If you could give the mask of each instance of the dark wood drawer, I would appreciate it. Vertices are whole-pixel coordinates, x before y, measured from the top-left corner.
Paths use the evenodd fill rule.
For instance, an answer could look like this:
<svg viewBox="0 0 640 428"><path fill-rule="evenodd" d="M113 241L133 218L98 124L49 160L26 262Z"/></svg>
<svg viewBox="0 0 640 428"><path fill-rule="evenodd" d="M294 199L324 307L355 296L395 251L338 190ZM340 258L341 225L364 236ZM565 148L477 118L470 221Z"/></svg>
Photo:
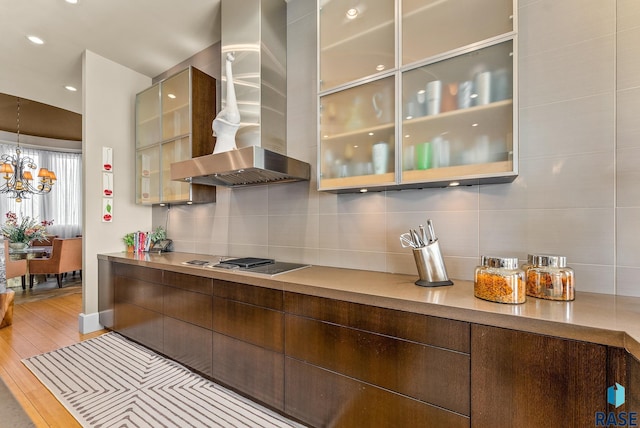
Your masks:
<svg viewBox="0 0 640 428"><path fill-rule="evenodd" d="M133 278L159 284L162 283L162 275L163 271L159 269L149 268L126 264L120 263L115 263L115 275Z"/></svg>
<svg viewBox="0 0 640 428"><path fill-rule="evenodd" d="M287 357L285 361L285 412L290 415L314 427L332 427L336 428L349 427L397 427L456 428L469 427L469 418L387 390L343 376L327 370Z"/></svg>
<svg viewBox="0 0 640 428"><path fill-rule="evenodd" d="M212 320L213 316L212 311L213 307L212 296L167 286L165 286L163 300L163 313L168 316L174 318L191 323L210 330L212 329Z"/></svg>
<svg viewBox="0 0 640 428"><path fill-rule="evenodd" d="M163 352L163 319L162 314L138 306L125 303L116 303L114 320L115 330L125 336L150 348L159 352Z"/></svg>
<svg viewBox="0 0 640 428"><path fill-rule="evenodd" d="M470 358L468 354L448 350L324 322L287 314L285 323L286 355L360 380L372 384L466 415L470 414Z"/></svg>
<svg viewBox="0 0 640 428"><path fill-rule="evenodd" d="M114 301L116 304L122 302L133 304L157 312L162 312L163 306L163 286L158 283L153 283L130 277L116 276L114 288Z"/></svg>
<svg viewBox="0 0 640 428"><path fill-rule="evenodd" d="M218 332L280 353L284 352L284 314L281 312L235 301L213 297L213 330Z"/></svg>
<svg viewBox="0 0 640 428"><path fill-rule="evenodd" d="M465 322L377 307L287 292L285 296L285 312L359 329L387 335L421 343L468 353L470 349L470 328L469 323Z"/></svg>
<svg viewBox="0 0 640 428"><path fill-rule="evenodd" d="M168 271L164 271L163 278L164 284L170 286L193 292L209 295L213 295L213 279L192 275L179 273Z"/></svg>
<svg viewBox="0 0 640 428"><path fill-rule="evenodd" d="M278 311L283 311L283 291L267 288L219 280L214 280L214 295L218 297L272 309Z"/></svg>
<svg viewBox="0 0 640 428"><path fill-rule="evenodd" d="M212 376L211 368L212 350L212 331L181 321L164 316L164 354L171 358L176 360L190 368L208 376Z"/></svg>
<svg viewBox="0 0 640 428"><path fill-rule="evenodd" d="M213 332L213 363L212 368L213 378L262 402L279 410L283 410L284 404L284 355L219 334Z"/></svg>

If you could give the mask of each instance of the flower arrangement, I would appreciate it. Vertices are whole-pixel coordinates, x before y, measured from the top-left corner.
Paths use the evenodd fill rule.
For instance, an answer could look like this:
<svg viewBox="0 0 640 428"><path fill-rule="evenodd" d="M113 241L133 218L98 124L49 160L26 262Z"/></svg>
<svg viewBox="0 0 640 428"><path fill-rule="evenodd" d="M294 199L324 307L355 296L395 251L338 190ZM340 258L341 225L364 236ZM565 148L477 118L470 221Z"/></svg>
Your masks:
<svg viewBox="0 0 640 428"><path fill-rule="evenodd" d="M21 221L18 221L18 215L10 211L6 213L6 221L0 230L3 236L12 242L29 244L33 240L44 241L47 239L46 234L46 226L49 226L53 224L53 220L49 221L45 220L39 222L35 219L27 216L23 217Z"/></svg>

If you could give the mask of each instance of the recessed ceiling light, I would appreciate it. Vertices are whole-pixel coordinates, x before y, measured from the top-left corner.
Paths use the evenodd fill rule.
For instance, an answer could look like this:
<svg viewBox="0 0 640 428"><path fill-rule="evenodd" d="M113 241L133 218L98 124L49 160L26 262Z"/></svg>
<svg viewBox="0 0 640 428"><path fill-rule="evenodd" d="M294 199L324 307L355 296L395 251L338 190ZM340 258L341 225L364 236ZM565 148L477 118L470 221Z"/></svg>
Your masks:
<svg viewBox="0 0 640 428"><path fill-rule="evenodd" d="M36 36L30 35L31 36L27 36L28 40L34 44L41 45L45 42L40 38Z"/></svg>
<svg viewBox="0 0 640 428"><path fill-rule="evenodd" d="M73 87L75 86L68 85L64 87L66 88L64 89L68 89L66 90L73 92L77 91L77 88Z"/></svg>
<svg viewBox="0 0 640 428"><path fill-rule="evenodd" d="M379 65L377 65L376 68L377 71L381 71L385 69L385 65L381 64Z"/></svg>
<svg viewBox="0 0 640 428"><path fill-rule="evenodd" d="M64 0L68 3L73 4L77 4L78 2L78 0Z"/></svg>
<svg viewBox="0 0 640 428"><path fill-rule="evenodd" d="M354 8L349 8L346 13L346 17L351 20L356 18L357 17L359 13L358 9Z"/></svg>
<svg viewBox="0 0 640 428"><path fill-rule="evenodd" d="M176 97L177 96L171 93L170 92L167 96L172 99L175 99Z"/></svg>

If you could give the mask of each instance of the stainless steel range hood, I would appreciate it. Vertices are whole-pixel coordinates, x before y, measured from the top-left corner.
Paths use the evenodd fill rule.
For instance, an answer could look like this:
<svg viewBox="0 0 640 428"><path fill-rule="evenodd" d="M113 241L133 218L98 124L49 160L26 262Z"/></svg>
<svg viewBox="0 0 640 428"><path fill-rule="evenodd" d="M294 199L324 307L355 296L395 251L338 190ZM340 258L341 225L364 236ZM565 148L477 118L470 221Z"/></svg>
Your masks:
<svg viewBox="0 0 640 428"><path fill-rule="evenodd" d="M282 183L305 180L309 180L310 174L310 164L255 146L250 146L241 149L215 154L197 157L187 161L178 162L171 165L171 173L173 179L179 178L197 184L228 186L238 187L263 184Z"/></svg>
<svg viewBox="0 0 640 428"><path fill-rule="evenodd" d="M199 157L171 164L171 180L183 180L198 184L228 186L233 187L310 180L310 164L287 157L286 128L286 5L285 0L221 0L221 56L223 65L228 52L234 52L233 75L235 94L241 118L241 124L236 136L238 149ZM226 85L222 83L222 101L226 100Z"/></svg>

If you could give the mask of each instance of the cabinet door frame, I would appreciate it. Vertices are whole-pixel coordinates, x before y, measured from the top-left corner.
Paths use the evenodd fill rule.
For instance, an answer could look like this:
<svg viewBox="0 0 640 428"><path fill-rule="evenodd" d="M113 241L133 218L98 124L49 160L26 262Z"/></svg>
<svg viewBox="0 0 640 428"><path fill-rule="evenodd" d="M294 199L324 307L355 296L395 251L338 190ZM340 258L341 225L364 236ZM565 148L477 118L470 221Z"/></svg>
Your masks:
<svg viewBox="0 0 640 428"><path fill-rule="evenodd" d="M511 2L512 13L509 17L512 21L512 30L477 42L407 64L401 64L402 40L402 22L401 0L395 0L394 30L395 34L395 62L394 67L322 90L321 73L321 25L320 0L317 3L317 91L318 112L322 111L322 98L326 96L365 85L395 75L395 89L394 106L395 110L394 159L394 174L370 174L360 175L356 172L345 177L327 179L322 177L323 167L323 138L321 124L321 112L317 117L317 190L338 193L363 193L370 190L376 191L409 189L431 187L443 187L513 182L518 175L519 166L518 133L518 40L517 1ZM502 43L510 40L512 44L512 65L511 88L512 92L511 153L511 158L501 165L489 163L475 163L457 168L446 168L442 173L426 178L414 175L403 179L402 124L402 75L411 70ZM364 135L377 129L362 128L360 134Z"/></svg>

